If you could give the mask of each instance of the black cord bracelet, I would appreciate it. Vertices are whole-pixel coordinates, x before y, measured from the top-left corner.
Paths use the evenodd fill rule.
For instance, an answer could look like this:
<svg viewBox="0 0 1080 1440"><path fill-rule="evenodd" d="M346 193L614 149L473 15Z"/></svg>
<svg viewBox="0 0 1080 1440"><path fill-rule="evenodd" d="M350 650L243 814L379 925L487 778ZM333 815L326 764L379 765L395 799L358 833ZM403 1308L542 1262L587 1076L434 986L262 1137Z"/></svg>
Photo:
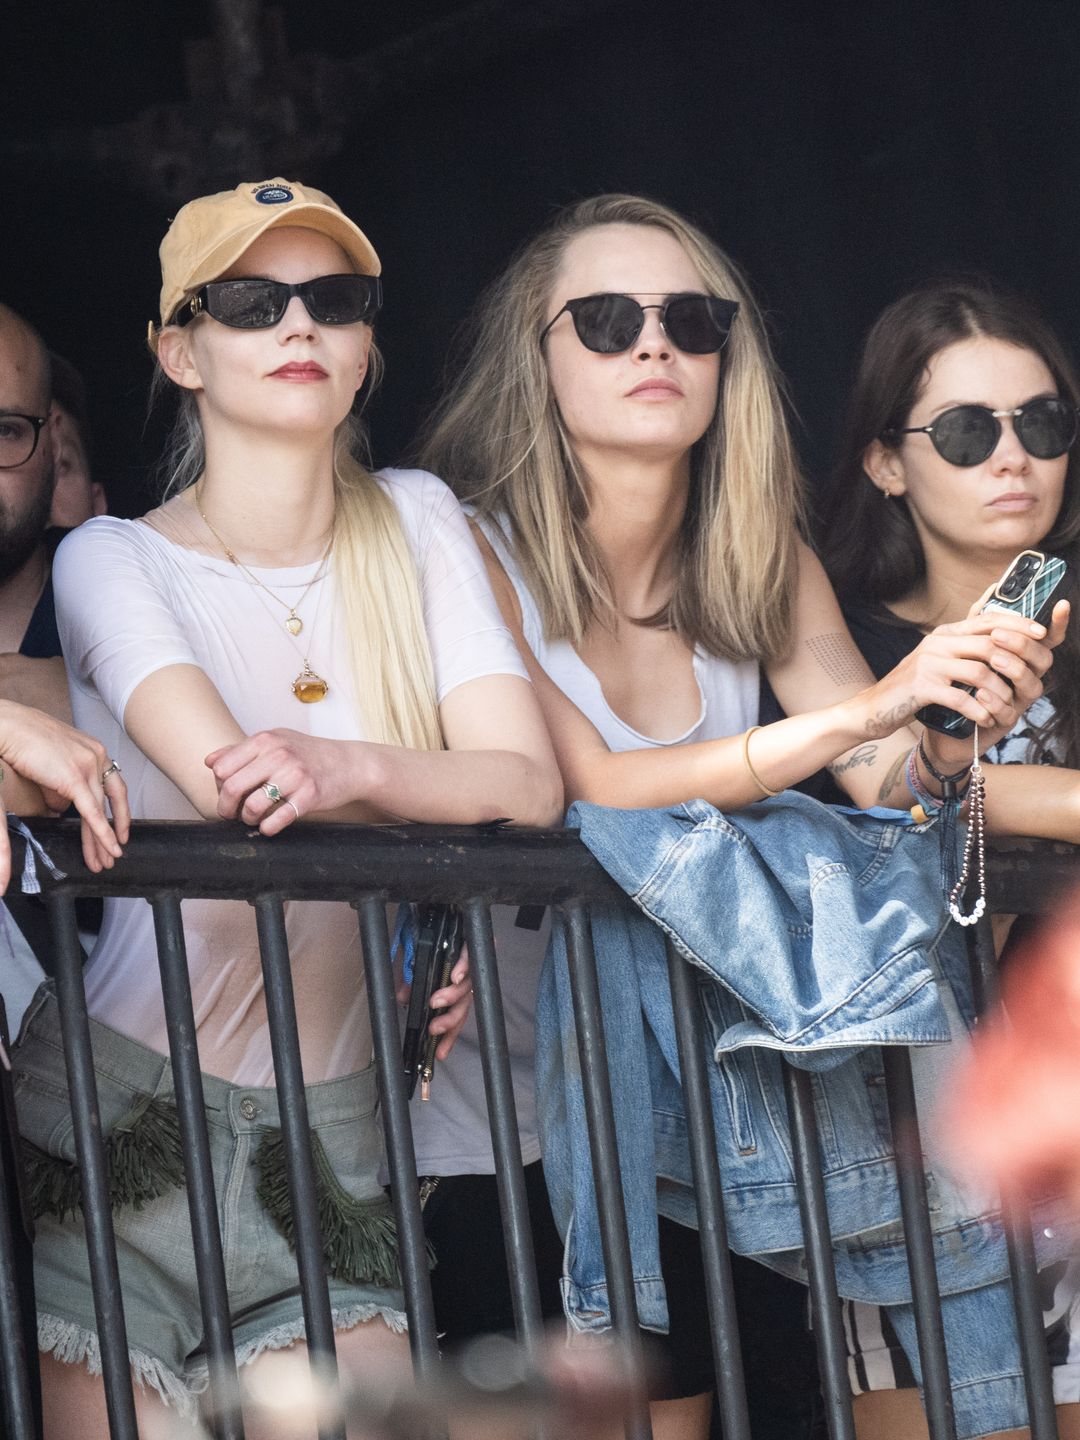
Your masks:
<svg viewBox="0 0 1080 1440"><path fill-rule="evenodd" d="M921 736L918 745L918 753L928 774L943 786L955 786L957 781L970 773L972 766L970 762L954 773L947 774L941 772L933 765L926 752Z"/></svg>

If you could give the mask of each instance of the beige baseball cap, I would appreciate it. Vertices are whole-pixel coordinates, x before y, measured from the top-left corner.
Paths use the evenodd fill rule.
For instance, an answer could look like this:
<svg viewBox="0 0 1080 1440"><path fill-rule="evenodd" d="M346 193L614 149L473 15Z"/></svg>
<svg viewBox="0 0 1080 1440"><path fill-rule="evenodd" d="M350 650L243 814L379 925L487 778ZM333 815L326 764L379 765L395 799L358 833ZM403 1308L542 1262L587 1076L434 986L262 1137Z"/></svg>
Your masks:
<svg viewBox="0 0 1080 1440"><path fill-rule="evenodd" d="M380 275L382 265L370 241L329 196L318 190L280 178L239 185L233 190L200 197L181 207L160 245L162 277L160 324L166 325L186 296L224 273L262 233L276 226L295 226L325 234L340 245L362 274Z"/></svg>

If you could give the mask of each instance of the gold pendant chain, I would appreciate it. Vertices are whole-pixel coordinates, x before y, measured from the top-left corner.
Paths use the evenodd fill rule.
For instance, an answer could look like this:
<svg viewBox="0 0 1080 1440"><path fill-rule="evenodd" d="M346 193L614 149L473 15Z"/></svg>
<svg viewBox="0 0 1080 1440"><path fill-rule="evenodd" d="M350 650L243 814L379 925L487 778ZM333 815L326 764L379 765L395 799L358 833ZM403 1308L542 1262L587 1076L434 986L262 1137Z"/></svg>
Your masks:
<svg viewBox="0 0 1080 1440"><path fill-rule="evenodd" d="M333 543L332 533L314 574L305 587L295 606L291 606L260 580L235 554L209 521L202 510L196 488L195 501L197 510L206 525L223 550L229 561L243 572L257 589L264 592L289 612L283 624L294 643L304 627L297 610L313 587L326 574ZM307 654L302 654L302 670L291 683L291 690L297 700L305 704L319 703L329 692L329 683L311 668ZM317 622L320 607L317 603L315 617ZM273 621L273 615L267 610L268 617ZM265 603L256 593L265 610Z"/></svg>
<svg viewBox="0 0 1080 1440"><path fill-rule="evenodd" d="M332 532L315 573L302 592L298 600L292 605L280 597L242 562L207 518L202 508L196 486L195 495L196 507L201 518L232 564L242 570L252 583L261 589L288 612L283 624L291 635L298 636L303 630L303 622L297 611L306 598L313 585L321 578L333 544Z"/></svg>

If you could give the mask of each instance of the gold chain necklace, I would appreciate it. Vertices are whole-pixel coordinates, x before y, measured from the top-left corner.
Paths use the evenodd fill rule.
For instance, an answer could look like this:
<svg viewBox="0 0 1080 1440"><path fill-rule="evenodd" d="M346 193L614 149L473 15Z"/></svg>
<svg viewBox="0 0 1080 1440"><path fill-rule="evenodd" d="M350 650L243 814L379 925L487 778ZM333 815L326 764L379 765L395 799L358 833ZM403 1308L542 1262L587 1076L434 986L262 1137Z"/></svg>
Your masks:
<svg viewBox="0 0 1080 1440"><path fill-rule="evenodd" d="M289 612L283 625L293 639L303 631L303 623L297 611L316 582L325 575L333 544L332 533L314 574L293 607L263 582L240 560L209 521L202 509L197 489L194 493L197 510L206 525L223 550L228 560L243 572L256 587L267 594ZM297 700L305 704L319 703L329 692L329 683L311 668L308 657L304 653L302 670L292 682L291 689Z"/></svg>
<svg viewBox="0 0 1080 1440"><path fill-rule="evenodd" d="M236 555L208 519L203 511L196 491L196 506L201 517L213 536L221 546L228 560L243 571L253 583L265 592L288 612L284 624L286 629L294 636L298 636L303 630L303 623L296 609L302 604L313 585L321 577L324 565L329 555L333 541L332 532L316 572L293 606L279 596L255 575Z"/></svg>

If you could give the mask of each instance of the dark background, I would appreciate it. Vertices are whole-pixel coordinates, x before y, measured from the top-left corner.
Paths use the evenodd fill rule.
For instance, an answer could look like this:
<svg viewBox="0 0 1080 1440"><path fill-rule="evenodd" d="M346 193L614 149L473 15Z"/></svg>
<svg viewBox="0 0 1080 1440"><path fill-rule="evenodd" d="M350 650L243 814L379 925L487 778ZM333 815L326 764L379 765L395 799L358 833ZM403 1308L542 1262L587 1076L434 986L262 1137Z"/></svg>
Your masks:
<svg viewBox="0 0 1080 1440"><path fill-rule="evenodd" d="M985 272L1039 301L1075 351L1080 332L1076 260L1080 145L1080 4L813 4L534 0L531 5L313 0L276 7L285 49L258 81L264 107L294 96L294 136L276 153L273 125L223 104L229 73L220 39L224 1L116 0L92 10L81 0L7 7L0 123L0 296L30 318L85 374L93 405L96 469L119 513L133 515L152 501L145 470L161 442L161 420L144 427L150 364L143 340L157 295L156 246L178 204L200 190L204 126L208 170L233 183L281 174L326 188L372 237L383 259L388 301L380 327L388 376L371 412L377 460L400 458L437 390L452 335L478 291L558 205L599 190L639 190L674 205L704 225L747 269L767 312L798 417L798 439L812 480L824 471L860 336L879 308L911 283L946 271ZM252 174L229 168L229 129L245 114L262 166ZM262 26L275 17L255 0L234 0ZM201 78L191 80L192 43L202 39ZM310 77L336 65L313 103ZM157 163L159 142L174 160Z"/></svg>

